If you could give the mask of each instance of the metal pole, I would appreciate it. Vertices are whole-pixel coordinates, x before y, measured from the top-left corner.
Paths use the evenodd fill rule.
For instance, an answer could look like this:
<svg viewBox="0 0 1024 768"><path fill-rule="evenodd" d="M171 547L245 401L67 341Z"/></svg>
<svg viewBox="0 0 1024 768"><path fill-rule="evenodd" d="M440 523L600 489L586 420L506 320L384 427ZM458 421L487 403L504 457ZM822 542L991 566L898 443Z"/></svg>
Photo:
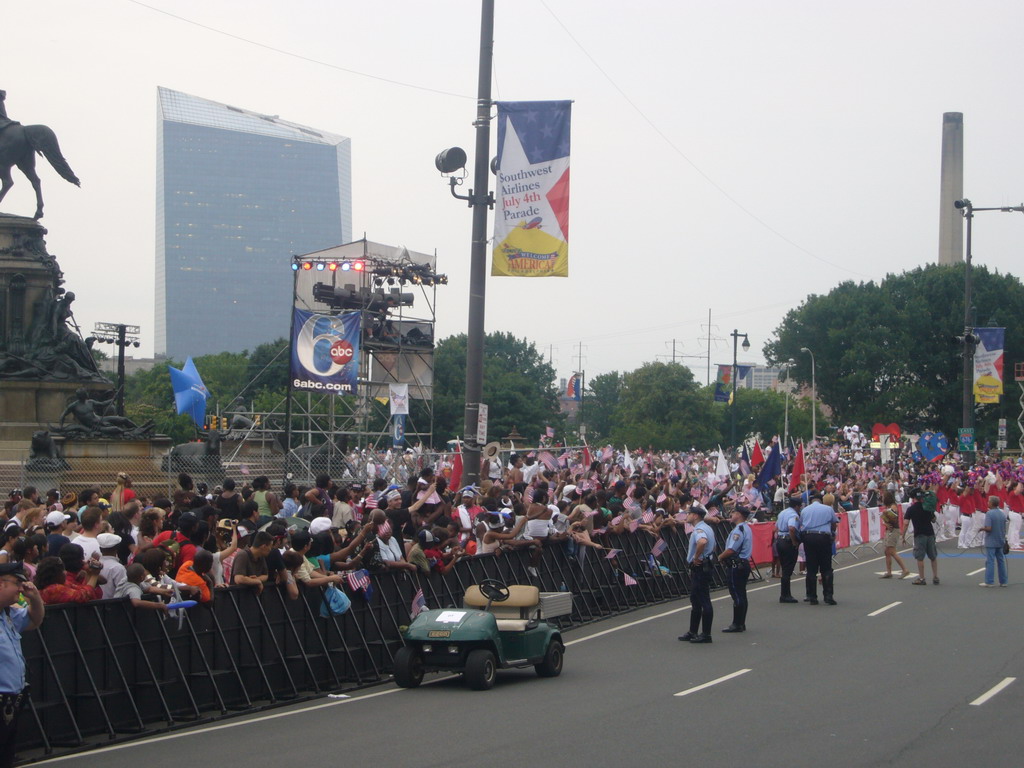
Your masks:
<svg viewBox="0 0 1024 768"><path fill-rule="evenodd" d="M971 317L972 291L972 232L973 208L969 201L965 201L964 214L966 221L966 246L964 296L964 335L965 339L963 355L963 385L962 424L967 430L974 427L973 383L974 361L974 344L968 341L973 332Z"/></svg>
<svg viewBox="0 0 1024 768"><path fill-rule="evenodd" d="M790 390L789 369L787 366L787 375L784 417L784 433L783 446L786 446L788 442L788 428L789 426L788 415L789 398Z"/></svg>
<svg viewBox="0 0 1024 768"><path fill-rule="evenodd" d="M734 329L732 334L734 342L734 354L732 372L732 401L730 406L731 420L731 430L730 447L736 446L736 404L737 380L738 344L738 329Z"/></svg>
<svg viewBox="0 0 1024 768"><path fill-rule="evenodd" d="M294 393L293 388L293 378L291 368L294 345L295 330L294 325L294 310L297 303L297 290L298 270L293 270L293 293L289 321L289 352L287 364L289 373L287 383L285 410L285 437L283 447L284 451L283 482L287 482L289 459L292 442L292 402Z"/></svg>
<svg viewBox="0 0 1024 768"><path fill-rule="evenodd" d="M486 277L487 214L490 203L489 186L489 152L494 12L494 0L482 0L476 132L474 187L470 194L473 213L467 346L464 433L464 484L477 485L480 472L480 447L476 441L478 406L482 400L483 379L484 323Z"/></svg>
<svg viewBox="0 0 1024 768"><path fill-rule="evenodd" d="M116 412L118 416L124 417L125 362L126 328L125 324L118 324L117 328L118 332L117 342L118 346L117 371L117 378L118 386L116 404Z"/></svg>
<svg viewBox="0 0 1024 768"><path fill-rule="evenodd" d="M812 363L812 401L811 405L812 411L812 441L816 439L816 369L814 356L813 352L810 352Z"/></svg>

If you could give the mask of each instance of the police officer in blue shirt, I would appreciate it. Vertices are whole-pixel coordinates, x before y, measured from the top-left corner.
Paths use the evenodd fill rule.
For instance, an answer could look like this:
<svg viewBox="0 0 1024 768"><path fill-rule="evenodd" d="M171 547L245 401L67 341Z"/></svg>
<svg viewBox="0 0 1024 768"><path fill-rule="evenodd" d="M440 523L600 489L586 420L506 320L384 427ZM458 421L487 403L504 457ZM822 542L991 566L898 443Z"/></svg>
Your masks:
<svg viewBox="0 0 1024 768"><path fill-rule="evenodd" d="M730 518L734 526L726 541L726 547L720 555L720 559L727 569L728 587L733 600L733 623L721 631L725 633L744 632L748 603L746 589L751 570L750 561L753 544L753 533L746 521L747 515L744 509L737 507L732 510Z"/></svg>
<svg viewBox="0 0 1024 768"><path fill-rule="evenodd" d="M28 580L21 563L0 563L0 768L7 768L13 765L16 743L18 716L24 703L26 693L25 664L21 646L21 637L24 632L36 628L42 622L45 608L38 591L33 583ZM28 603L27 608L16 605L23 593Z"/></svg>
<svg viewBox="0 0 1024 768"><path fill-rule="evenodd" d="M677 639L696 644L712 642L711 630L713 619L713 609L710 596L710 584L712 568L712 557L715 547L715 534L709 524L704 521L706 509L698 504L693 504L687 511L686 522L695 527L689 538L687 560L690 570L690 600L692 606L689 631Z"/></svg>
<svg viewBox="0 0 1024 768"><path fill-rule="evenodd" d="M804 545L806 560L806 602L817 606L817 576L820 571L825 604L836 605L833 592L832 546L838 518L833 508L822 501L820 494L812 492L810 504L804 508L801 514L801 538ZM824 501L834 503L834 496L827 494Z"/></svg>
<svg viewBox="0 0 1024 768"><path fill-rule="evenodd" d="M803 500L800 495L790 497L789 507L781 512L776 521L775 543L781 567L781 586L780 603L798 603L797 599L791 595L791 578L798 560L799 544L799 534L801 522L800 511L803 506Z"/></svg>

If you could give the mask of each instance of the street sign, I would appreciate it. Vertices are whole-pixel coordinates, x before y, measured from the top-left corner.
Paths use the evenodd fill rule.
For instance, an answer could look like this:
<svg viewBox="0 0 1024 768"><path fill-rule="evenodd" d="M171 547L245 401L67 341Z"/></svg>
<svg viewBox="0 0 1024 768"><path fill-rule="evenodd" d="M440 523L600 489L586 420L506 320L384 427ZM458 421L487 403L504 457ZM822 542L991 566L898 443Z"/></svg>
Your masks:
<svg viewBox="0 0 1024 768"><path fill-rule="evenodd" d="M975 432L974 428L960 428L958 431L958 435L959 451L975 451Z"/></svg>
<svg viewBox="0 0 1024 768"><path fill-rule="evenodd" d="M483 445L487 443L488 415L488 405L479 402L478 406L477 431L477 435L476 439L478 444Z"/></svg>
<svg viewBox="0 0 1024 768"><path fill-rule="evenodd" d="M1001 451L1006 450L1007 446L1007 441L1001 439L996 441L996 449Z"/></svg>
<svg viewBox="0 0 1024 768"><path fill-rule="evenodd" d="M1005 440L1007 433L1007 421L1004 417L998 420L998 436L1001 440Z"/></svg>

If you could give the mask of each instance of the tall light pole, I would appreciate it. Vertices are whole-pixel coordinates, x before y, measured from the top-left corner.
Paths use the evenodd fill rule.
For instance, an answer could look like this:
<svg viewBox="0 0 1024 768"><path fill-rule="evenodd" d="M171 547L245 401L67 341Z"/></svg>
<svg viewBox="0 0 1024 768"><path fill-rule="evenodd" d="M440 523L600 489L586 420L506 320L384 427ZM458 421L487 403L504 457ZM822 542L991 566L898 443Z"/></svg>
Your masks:
<svg viewBox="0 0 1024 768"><path fill-rule="evenodd" d="M750 344L746 333L740 333L735 328L731 335L734 341L734 355L732 373L732 402L730 407L731 419L731 448L737 446L736 431L736 400L737 386L738 352L737 347L739 339L742 335L743 341L742 347L745 352L749 350Z"/></svg>
<svg viewBox="0 0 1024 768"><path fill-rule="evenodd" d="M784 430L783 449L788 445L788 426L789 428L788 413L791 378L791 369L795 364L795 360L789 359L779 365L786 371L786 378L787 384L785 392Z"/></svg>
<svg viewBox="0 0 1024 768"><path fill-rule="evenodd" d="M466 369L466 386L463 441L461 447L464 469L463 484L476 485L479 481L482 445L476 440L483 385L484 320L487 252L487 212L495 203L489 189L489 142L490 136L494 11L494 0L482 0L477 103L474 179L474 187L466 196L455 193L455 186L462 181L452 177L450 181L452 195L467 202L473 208ZM461 170L466 160L465 152L457 147L441 152L434 163L440 172L448 174Z"/></svg>
<svg viewBox="0 0 1024 768"><path fill-rule="evenodd" d="M807 353L811 356L812 372L812 435L811 437L812 441L816 439L816 382L815 361L813 352L808 347L802 347L801 352Z"/></svg>
<svg viewBox="0 0 1024 768"><path fill-rule="evenodd" d="M107 323L95 322L92 336L99 342L113 344L118 347L117 358L117 385L115 410L118 416L124 416L125 362L125 347L140 347L139 337L140 333L140 326L114 323Z"/></svg>
<svg viewBox="0 0 1024 768"><path fill-rule="evenodd" d="M1024 204L1017 206L975 208L969 199L954 200L954 207L960 210L966 221L966 245L964 291L964 334L958 338L963 347L963 382L962 423L965 430L973 430L974 424L973 380L974 376L974 353L978 340L974 332L974 323L972 301L972 225L974 211L1024 212Z"/></svg>

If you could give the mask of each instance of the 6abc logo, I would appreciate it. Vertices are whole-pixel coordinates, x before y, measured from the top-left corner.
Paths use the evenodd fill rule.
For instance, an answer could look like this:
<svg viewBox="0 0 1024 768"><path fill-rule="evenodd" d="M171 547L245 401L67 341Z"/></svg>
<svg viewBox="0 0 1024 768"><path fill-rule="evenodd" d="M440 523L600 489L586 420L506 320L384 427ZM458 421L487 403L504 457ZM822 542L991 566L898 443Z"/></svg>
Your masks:
<svg viewBox="0 0 1024 768"><path fill-rule="evenodd" d="M296 337L296 353L300 364L313 376L328 378L340 373L344 367L356 359L356 350L351 342L346 339L349 329L342 317L312 315L303 324ZM358 319L356 319L353 330L358 331Z"/></svg>

